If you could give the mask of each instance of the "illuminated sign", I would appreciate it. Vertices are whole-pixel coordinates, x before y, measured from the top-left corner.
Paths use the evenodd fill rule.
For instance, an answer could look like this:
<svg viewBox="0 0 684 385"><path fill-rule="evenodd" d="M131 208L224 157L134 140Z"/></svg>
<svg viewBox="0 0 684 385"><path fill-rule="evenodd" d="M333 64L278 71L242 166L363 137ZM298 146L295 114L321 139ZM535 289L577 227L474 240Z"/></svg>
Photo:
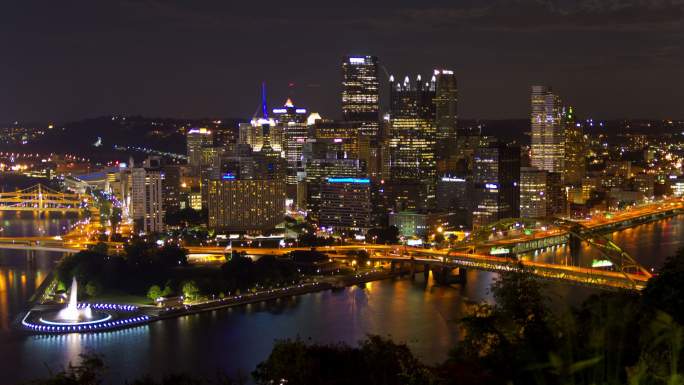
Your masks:
<svg viewBox="0 0 684 385"><path fill-rule="evenodd" d="M492 247L490 251L490 255L499 255L508 254L510 253L510 249L498 247Z"/></svg>
<svg viewBox="0 0 684 385"><path fill-rule="evenodd" d="M301 114L305 114L307 112L306 109L301 108L297 108L299 109L296 109L296 113Z"/></svg>
<svg viewBox="0 0 684 385"><path fill-rule="evenodd" d="M327 178L328 183L353 183L366 184L370 183L370 180L366 178Z"/></svg>
<svg viewBox="0 0 684 385"><path fill-rule="evenodd" d="M440 179L444 182L465 182L466 180L461 178L443 177Z"/></svg>
<svg viewBox="0 0 684 385"><path fill-rule="evenodd" d="M278 109L273 109L273 113L279 114L286 113L287 111L286 109L282 108Z"/></svg>
<svg viewBox="0 0 684 385"><path fill-rule="evenodd" d="M196 133L203 134L211 134L211 131L207 130L206 128L202 128L198 129L194 128L196 129L190 129L188 132L188 134L198 134Z"/></svg>
<svg viewBox="0 0 684 385"><path fill-rule="evenodd" d="M611 261L607 260L593 260L592 263L592 268L609 267L613 266L613 264Z"/></svg>
<svg viewBox="0 0 684 385"><path fill-rule="evenodd" d="M234 175L230 173L225 173L227 174L223 174L222 177L223 180L234 180L236 179Z"/></svg>
<svg viewBox="0 0 684 385"><path fill-rule="evenodd" d="M498 185L496 184L489 183L485 184L485 186L487 189L497 189L498 187Z"/></svg>
<svg viewBox="0 0 684 385"><path fill-rule="evenodd" d="M365 58L361 57L352 57L348 59L351 64L364 64L365 62Z"/></svg>

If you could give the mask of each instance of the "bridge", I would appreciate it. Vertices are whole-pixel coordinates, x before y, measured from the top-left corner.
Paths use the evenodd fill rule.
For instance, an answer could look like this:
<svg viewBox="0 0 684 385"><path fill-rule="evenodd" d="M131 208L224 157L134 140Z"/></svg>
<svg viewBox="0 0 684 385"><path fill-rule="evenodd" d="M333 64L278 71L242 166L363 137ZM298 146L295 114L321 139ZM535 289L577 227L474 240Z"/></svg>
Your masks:
<svg viewBox="0 0 684 385"><path fill-rule="evenodd" d="M393 265L408 265L413 271L418 266L445 274L451 269L472 269L495 272L524 271L545 279L609 289L642 290L652 274L632 257L603 234L607 230L627 225L632 226L647 221L684 212L684 203L680 200L674 202L660 202L618 214L614 214L609 218L586 221L555 220L555 228L535 234L484 242L468 247L469 251L410 247L395 245L352 244L317 247L315 249L337 259L353 259L353 252L364 251L368 252L371 260L387 262ZM533 242L541 242L548 239L564 243L583 242L600 251L604 258L612 263L613 270L565 265L559 265L519 259L512 253L505 256L490 255L476 250L483 245L516 245ZM0 249L35 250L75 253L96 243L88 240L86 235L62 238L56 237L0 238ZM297 250L311 250L311 247L270 248L201 246L197 247L189 246L191 261L194 255L199 256L194 260L203 261L201 256L212 255L221 256L232 251L243 252L253 255L272 255L281 256ZM123 244L108 242L110 248L121 249Z"/></svg>
<svg viewBox="0 0 684 385"><path fill-rule="evenodd" d="M20 211L43 212L62 212L81 213L84 207L88 202L88 196L79 194L67 193L61 192L47 187L41 184L38 184L25 189L12 192L0 192L0 211Z"/></svg>
<svg viewBox="0 0 684 385"><path fill-rule="evenodd" d="M591 239L590 234L595 234L600 237L607 233L635 226L644 223L684 213L684 201L680 199L671 199L666 201L650 203L630 208L622 212L596 216L589 220L576 221L559 218L539 221L547 224L548 228L528 234L523 233L521 228L511 235L504 237L481 240L470 246L481 252L485 252L497 248L515 255L568 243L577 235L572 233L571 228L581 232ZM497 228L504 228L517 221L513 219L507 219L489 226L484 230L491 231ZM486 233L481 231L480 238Z"/></svg>

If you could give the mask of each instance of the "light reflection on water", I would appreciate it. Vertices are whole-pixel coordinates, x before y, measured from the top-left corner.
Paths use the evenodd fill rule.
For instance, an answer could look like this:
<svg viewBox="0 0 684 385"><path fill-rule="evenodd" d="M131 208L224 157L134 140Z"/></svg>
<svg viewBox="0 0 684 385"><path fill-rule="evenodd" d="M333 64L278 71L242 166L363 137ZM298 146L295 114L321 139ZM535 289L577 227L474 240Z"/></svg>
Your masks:
<svg viewBox="0 0 684 385"><path fill-rule="evenodd" d="M321 292L156 322L145 326L104 333L51 336L31 336L6 329L12 316L40 282L53 263L55 257L38 257L34 271L26 266L25 258L0 251L0 319L4 319L0 333L0 360L6 368L4 381L11 383L37 377L65 366L83 352L95 352L105 355L109 371L107 379L117 383L147 374L159 375L172 372L188 372L210 376L220 369L232 374L239 372L246 375L269 354L274 339L298 337L315 341L356 343L368 334L390 335L396 340L406 342L418 357L430 363L442 361L460 338L457 323L469 301L491 300L489 287L496 274L470 271L465 286L442 287L434 286L431 280L424 282L422 273L417 274L415 282L407 278L375 282L342 290ZM613 234L613 240L648 266L657 266L684 244L684 217L647 224L634 229ZM553 286L552 298L560 305L580 302L591 291L573 286ZM541 260L562 260L564 249L560 247L536 255ZM579 258L590 263L594 252L583 245ZM36 228L23 224L20 228Z"/></svg>
<svg viewBox="0 0 684 385"><path fill-rule="evenodd" d="M658 269L667 258L673 255L684 246L684 215L643 224L637 227L630 228L609 234L610 239L644 266L649 269ZM569 245L562 245L541 251L523 254L523 257L542 262L572 265L574 259L570 256ZM583 242L580 247L577 258L580 266L591 266L592 260L604 259L599 250Z"/></svg>

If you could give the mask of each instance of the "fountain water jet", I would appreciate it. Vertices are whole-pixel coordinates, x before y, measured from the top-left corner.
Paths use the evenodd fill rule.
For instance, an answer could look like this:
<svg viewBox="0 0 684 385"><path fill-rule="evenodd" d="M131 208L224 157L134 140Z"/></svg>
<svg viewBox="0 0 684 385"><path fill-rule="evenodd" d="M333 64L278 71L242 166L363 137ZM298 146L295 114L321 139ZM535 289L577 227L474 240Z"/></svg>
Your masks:
<svg viewBox="0 0 684 385"><path fill-rule="evenodd" d="M78 321L80 317L80 312L78 308L77 297L77 282L75 276L72 280L72 282L69 294L69 300L66 308L60 310L58 314L58 318L62 320L73 321Z"/></svg>

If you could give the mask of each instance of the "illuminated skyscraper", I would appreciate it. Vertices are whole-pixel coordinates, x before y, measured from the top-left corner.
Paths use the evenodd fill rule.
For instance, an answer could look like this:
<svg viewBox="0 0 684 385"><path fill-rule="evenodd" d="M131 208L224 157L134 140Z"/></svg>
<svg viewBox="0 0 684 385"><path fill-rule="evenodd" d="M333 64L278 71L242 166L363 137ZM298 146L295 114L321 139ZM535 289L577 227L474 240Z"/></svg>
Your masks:
<svg viewBox="0 0 684 385"><path fill-rule="evenodd" d="M337 232L366 232L371 226L371 212L372 214L370 180L366 178L333 177L329 177L321 184L321 199L319 221L319 225L323 227L330 228Z"/></svg>
<svg viewBox="0 0 684 385"><path fill-rule="evenodd" d="M395 82L393 77L390 77L390 131L388 136L389 156L389 166L390 180L395 181L417 182L425 185L428 203L434 201L434 192L436 173L435 144L436 137L435 112L436 80L434 75L430 82L423 82L419 74L414 82L410 82L408 75L403 82Z"/></svg>
<svg viewBox="0 0 684 385"><path fill-rule="evenodd" d="M561 121L562 110L559 97L551 91L549 87L536 85L532 86L531 99L531 129L532 133L531 150L531 165L539 169L554 172L562 173L564 170L565 151L563 133L563 125Z"/></svg>
<svg viewBox="0 0 684 385"><path fill-rule="evenodd" d="M308 137L307 114L307 110L303 108L296 108L290 98L288 99L282 108L276 108L272 110L276 121L276 126L278 126L282 132L282 148L284 148L285 158L287 161L287 184L294 185L297 183L296 179L297 171L302 171L302 149Z"/></svg>
<svg viewBox="0 0 684 385"><path fill-rule="evenodd" d="M564 180L565 184L576 186L580 186L583 179L586 173L586 165L587 145L584 136L582 126L577 120L574 111L572 107L566 107L563 112L563 124L565 132L565 145Z"/></svg>
<svg viewBox="0 0 684 385"><path fill-rule="evenodd" d="M495 142L478 147L475 152L473 176L474 198L473 227L478 227L493 223L504 218L514 218L519 216L519 204L520 194L519 190L520 170L520 147Z"/></svg>
<svg viewBox="0 0 684 385"><path fill-rule="evenodd" d="M163 231L164 227L163 192L162 184L164 175L160 167L160 159L156 157L152 157L145 160L143 167L134 167L131 171L132 188L131 201L131 209L136 231L141 231L146 233Z"/></svg>
<svg viewBox="0 0 684 385"><path fill-rule="evenodd" d="M436 78L436 94L434 99L435 107L436 129L436 152L438 159L446 159L451 152L454 152L456 142L457 128L457 82L452 70L435 70L434 74Z"/></svg>
<svg viewBox="0 0 684 385"><path fill-rule="evenodd" d="M371 56L346 56L342 64L342 71L343 75L342 86L342 108L344 120L358 122L360 132L365 135L373 137L377 137L379 129L379 94L378 61L377 57Z"/></svg>
<svg viewBox="0 0 684 385"><path fill-rule="evenodd" d="M213 143L213 136L211 131L205 128L193 128L188 131L186 136L187 144L187 149L188 163L190 167L192 175L199 177L202 160L202 148L206 146L211 146Z"/></svg>
<svg viewBox="0 0 684 385"><path fill-rule="evenodd" d="M270 230L283 221L285 214L285 184L283 180L273 179L240 179L227 173L220 180L211 180L209 186L209 228L226 231L243 231L249 233L258 233Z"/></svg>

